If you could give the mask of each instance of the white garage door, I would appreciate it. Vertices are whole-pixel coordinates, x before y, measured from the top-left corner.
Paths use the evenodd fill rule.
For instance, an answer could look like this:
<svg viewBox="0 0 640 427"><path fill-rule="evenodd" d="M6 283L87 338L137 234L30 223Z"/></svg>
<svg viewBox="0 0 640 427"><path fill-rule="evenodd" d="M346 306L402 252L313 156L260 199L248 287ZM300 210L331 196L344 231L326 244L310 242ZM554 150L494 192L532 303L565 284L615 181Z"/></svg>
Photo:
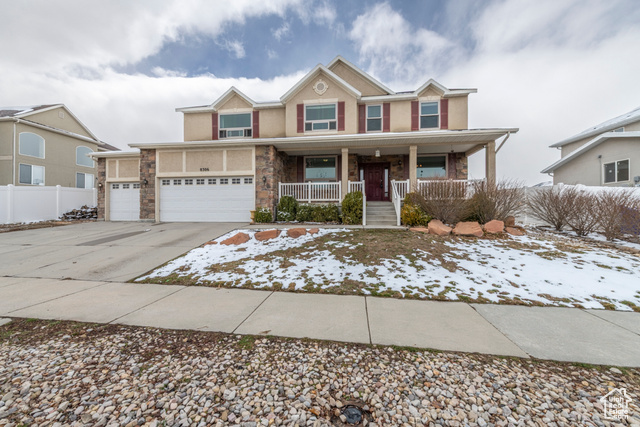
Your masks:
<svg viewBox="0 0 640 427"><path fill-rule="evenodd" d="M140 185L137 181L136 183L114 183L110 184L110 221L138 221L140 218Z"/></svg>
<svg viewBox="0 0 640 427"><path fill-rule="evenodd" d="M166 222L250 222L250 211L255 210L255 191L252 177L207 177L201 178L161 179L160 186L160 220Z"/></svg>

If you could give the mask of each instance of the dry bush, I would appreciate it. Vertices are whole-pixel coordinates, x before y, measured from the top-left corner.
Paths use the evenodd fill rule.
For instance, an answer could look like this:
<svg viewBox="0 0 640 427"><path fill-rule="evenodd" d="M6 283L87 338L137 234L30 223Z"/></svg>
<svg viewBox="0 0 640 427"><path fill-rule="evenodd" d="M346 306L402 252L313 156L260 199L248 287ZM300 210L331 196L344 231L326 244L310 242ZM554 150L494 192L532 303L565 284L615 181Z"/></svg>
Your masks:
<svg viewBox="0 0 640 427"><path fill-rule="evenodd" d="M572 204L572 210L567 219L567 223L572 230L579 236L585 236L597 230L600 221L601 216L598 211L597 204L598 198L597 194L592 193L585 191L580 191L578 189Z"/></svg>
<svg viewBox="0 0 640 427"><path fill-rule="evenodd" d="M501 220L505 220L506 217L518 214L523 211L526 196L522 182L515 180L504 180L495 184L488 183L485 181L477 181L472 184L473 195L469 201L470 214L472 218L483 224L495 219Z"/></svg>
<svg viewBox="0 0 640 427"><path fill-rule="evenodd" d="M449 224L454 224L468 217L470 212L469 205L469 201L466 197L466 182L456 181L444 179L430 180L427 185L423 185L418 192L422 196L421 207L428 216Z"/></svg>
<svg viewBox="0 0 640 427"><path fill-rule="evenodd" d="M575 187L565 186L554 186L530 190L526 202L531 215L540 220L552 226L558 231L562 230L568 223L568 218L573 214L575 200L578 195L578 191Z"/></svg>
<svg viewBox="0 0 640 427"><path fill-rule="evenodd" d="M638 213L640 210L640 198L634 190L617 189L614 191L601 191L597 196L596 203L596 207L598 214L598 224L600 229L606 238L610 241L621 237L624 229L632 232L639 229L640 225L632 223L638 221Z"/></svg>

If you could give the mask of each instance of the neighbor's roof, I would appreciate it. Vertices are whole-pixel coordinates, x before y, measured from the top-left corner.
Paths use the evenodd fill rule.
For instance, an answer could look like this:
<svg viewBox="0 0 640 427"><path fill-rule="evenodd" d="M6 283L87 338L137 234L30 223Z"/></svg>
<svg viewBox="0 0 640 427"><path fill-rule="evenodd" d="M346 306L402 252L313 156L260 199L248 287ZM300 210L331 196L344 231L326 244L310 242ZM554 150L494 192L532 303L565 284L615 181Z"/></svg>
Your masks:
<svg viewBox="0 0 640 427"><path fill-rule="evenodd" d="M607 132L596 137L569 154L548 167L541 171L541 173L550 173L597 146L609 140L616 140L630 138L640 138L640 131L633 132Z"/></svg>
<svg viewBox="0 0 640 427"><path fill-rule="evenodd" d="M0 117L22 117L39 111L40 110L47 109L51 107L55 107L62 106L62 104L49 104L45 105L19 106L0 107Z"/></svg>
<svg viewBox="0 0 640 427"><path fill-rule="evenodd" d="M571 137L551 145L550 147L561 147L570 143L578 141L583 139L610 131L624 126L628 124L640 121L640 107L637 107L636 109L601 123L593 127L591 127Z"/></svg>

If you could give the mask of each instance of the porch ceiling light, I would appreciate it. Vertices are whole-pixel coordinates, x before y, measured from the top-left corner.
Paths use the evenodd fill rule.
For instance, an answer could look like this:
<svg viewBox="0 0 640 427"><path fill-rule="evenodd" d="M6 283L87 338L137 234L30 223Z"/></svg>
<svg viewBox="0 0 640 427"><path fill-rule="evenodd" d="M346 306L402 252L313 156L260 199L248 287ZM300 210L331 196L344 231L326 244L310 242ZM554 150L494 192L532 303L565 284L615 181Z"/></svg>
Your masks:
<svg viewBox="0 0 640 427"><path fill-rule="evenodd" d="M380 156L380 150L378 149L376 149L375 153L375 157L379 158Z"/></svg>

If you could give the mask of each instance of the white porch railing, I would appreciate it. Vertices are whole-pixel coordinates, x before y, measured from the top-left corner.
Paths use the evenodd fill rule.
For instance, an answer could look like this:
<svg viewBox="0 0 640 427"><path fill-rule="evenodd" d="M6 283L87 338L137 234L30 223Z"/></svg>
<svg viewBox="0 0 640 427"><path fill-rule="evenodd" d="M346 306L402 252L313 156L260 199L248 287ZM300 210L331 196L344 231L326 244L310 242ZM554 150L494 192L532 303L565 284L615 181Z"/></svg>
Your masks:
<svg viewBox="0 0 640 427"><path fill-rule="evenodd" d="M364 195L364 180L360 181L348 181L348 191L349 193L359 191L363 193Z"/></svg>
<svg viewBox="0 0 640 427"><path fill-rule="evenodd" d="M404 181L400 181L392 180L391 183L392 190L391 193L391 200L393 204L396 213L397 221L397 225L400 226L401 224L401 210L402 202L406 195L408 191L409 187L409 180Z"/></svg>
<svg viewBox="0 0 640 427"><path fill-rule="evenodd" d="M286 196L293 196L297 201L316 202L339 202L341 199L341 182L318 182L296 183L279 183L279 198Z"/></svg>
<svg viewBox="0 0 640 427"><path fill-rule="evenodd" d="M456 196L462 198L469 198L473 196L474 186L477 182L481 182L485 179L471 180L453 180L436 179L432 180L418 180L416 191L422 194L428 193L433 198Z"/></svg>

